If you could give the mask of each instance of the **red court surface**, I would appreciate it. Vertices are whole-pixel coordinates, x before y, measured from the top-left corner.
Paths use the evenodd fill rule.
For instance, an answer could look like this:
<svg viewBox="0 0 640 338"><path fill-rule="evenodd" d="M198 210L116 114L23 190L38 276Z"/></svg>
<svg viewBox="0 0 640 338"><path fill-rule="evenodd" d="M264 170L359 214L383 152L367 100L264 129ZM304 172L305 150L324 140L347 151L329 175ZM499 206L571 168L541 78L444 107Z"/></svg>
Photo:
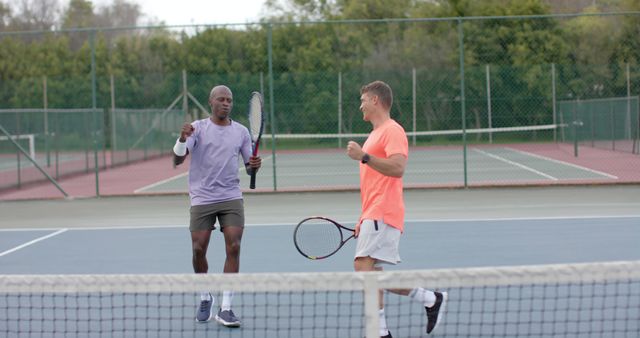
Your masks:
<svg viewBox="0 0 640 338"><path fill-rule="evenodd" d="M132 195L135 190L184 173L188 171L188 162L174 169L171 156L164 156L153 160L143 161L128 165L111 168L99 172L99 196ZM23 188L0 192L0 200L48 199L55 198L64 198L63 194L50 182L35 184ZM84 174L62 179L58 183L70 197L77 198L96 197L96 176L94 171L88 174Z"/></svg>

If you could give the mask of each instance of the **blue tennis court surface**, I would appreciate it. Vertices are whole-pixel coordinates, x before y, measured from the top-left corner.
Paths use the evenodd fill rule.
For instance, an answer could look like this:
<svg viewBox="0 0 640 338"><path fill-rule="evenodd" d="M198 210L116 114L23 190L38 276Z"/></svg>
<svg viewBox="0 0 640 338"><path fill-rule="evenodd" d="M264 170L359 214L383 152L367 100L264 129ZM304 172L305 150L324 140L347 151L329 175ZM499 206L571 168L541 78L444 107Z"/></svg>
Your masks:
<svg viewBox="0 0 640 338"><path fill-rule="evenodd" d="M640 259L640 195L638 186L615 186L478 189L405 190L406 217L407 223L401 241L401 256L403 260L397 269L419 269L607 261ZM0 203L3 218L0 222L0 274L135 273L191 273L191 246L188 228L188 195L167 196L12 202ZM359 214L359 194L355 192L245 194L247 227L244 234L241 255L241 272L351 271L355 242L351 241L336 255L324 261L310 261L299 255L293 244L293 230L298 221L313 215L330 217L346 225L353 225ZM210 272L221 272L224 258L223 237L216 229L209 248Z"/></svg>
<svg viewBox="0 0 640 338"><path fill-rule="evenodd" d="M5 281L13 277L29 282L2 284L8 287L37 285L34 294L19 294L11 291L0 299L0 331L11 337L61 336L68 337L108 336L115 337L226 337L265 336L266 331L289 337L363 336L363 293L340 290L339 272L352 271L354 240L329 259L314 262L297 254L291 238L296 222L309 215L325 215L352 226L358 214L358 193L322 193L245 194L248 221L243 241L240 277L253 277L236 295L232 304L243 322L241 329L231 330L215 323L199 324L194 319L200 287L195 288L185 278L192 277L190 236L187 228L188 200L186 196L127 197L61 201L0 202L0 275ZM407 220L401 243L402 263L386 270L399 270L393 276L405 273L426 273L419 281L444 287L451 294L444 323L434 336L553 336L577 331L580 337L631 337L637 334L638 281L613 276L637 269L617 271L617 264L632 264L640 259L637 244L640 240L640 196L636 186L609 187L559 187L516 189L441 190L406 190ZM396 337L426 337L424 309L409 298L385 294L387 322ZM557 263L588 263L592 272L579 283L555 281L580 277L573 266L547 267L543 285L532 284L541 274L522 275L523 271ZM233 276L220 274L224 259L222 234L214 232L208 255L210 278ZM280 272L337 272L321 285L337 288L318 292L307 284L321 275L284 274ZM470 286L457 285L465 273L452 277L453 267L489 267L469 270L478 279ZM49 291L62 285L64 279L82 290L74 293ZM304 289L279 279L284 275L302 277ZM223 280L219 278L217 283L207 283L219 303ZM278 292L252 292L256 282L262 286L279 285ZM175 292L154 291L161 281L180 288ZM494 280L502 268L511 270L500 275L500 285L474 284ZM601 278L603 266L596 263L607 264L606 283L594 282L592 278ZM612 308L616 310L612 322L604 319ZM34 279L40 276L45 279L44 290ZM106 280L119 279L111 285Z"/></svg>
<svg viewBox="0 0 640 338"><path fill-rule="evenodd" d="M609 217L605 218L579 218L439 221L412 221L406 224L406 230L401 242L401 255L404 261L396 268L415 269L567 263L640 259L640 251L637 246L640 241L640 217ZM3 230L0 239L0 274L26 274L185 273L191 272L191 253L189 232L186 226L155 228L117 228L52 230ZM336 255L322 261L311 261L300 256L293 246L292 235L294 224L280 225L248 225L243 239L241 272L351 271L355 242L351 241ZM208 256L211 273L221 271L224 260L222 235L217 231L213 236Z"/></svg>

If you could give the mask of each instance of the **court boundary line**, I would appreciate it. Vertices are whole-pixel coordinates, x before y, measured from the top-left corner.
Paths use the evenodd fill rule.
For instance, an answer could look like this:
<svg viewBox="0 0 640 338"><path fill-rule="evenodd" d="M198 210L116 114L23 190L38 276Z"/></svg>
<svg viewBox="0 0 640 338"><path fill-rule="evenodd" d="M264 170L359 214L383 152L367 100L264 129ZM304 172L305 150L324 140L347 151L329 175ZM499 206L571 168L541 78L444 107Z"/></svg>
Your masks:
<svg viewBox="0 0 640 338"><path fill-rule="evenodd" d="M45 240L63 233L67 231L69 229L65 228L62 228L55 232L35 239L28 242L22 244L13 248L0 253L0 257L4 256L32 245L44 240Z"/></svg>
<svg viewBox="0 0 640 338"><path fill-rule="evenodd" d="M564 161L555 159L540 155L517 149L509 147L503 147L505 149L518 153L536 158L545 160L564 165L589 172L603 176L613 179L619 179L619 177L603 172L585 167L579 165Z"/></svg>
<svg viewBox="0 0 640 338"><path fill-rule="evenodd" d="M555 177L522 164L507 159L500 156L483 151L476 148L473 148L474 151L484 155L495 159L512 165L539 175L554 181L558 181L559 179Z"/></svg>
<svg viewBox="0 0 640 338"><path fill-rule="evenodd" d="M155 182L151 184L144 186L133 191L134 194L143 193L148 193L148 191L147 190L155 188L159 186L181 178L189 175L189 171L187 170L186 172L179 174L163 180ZM247 170L243 167L245 166L240 166L238 170L240 172ZM271 157L271 155L266 156L268 157L261 159L264 161L268 161Z"/></svg>
<svg viewBox="0 0 640 338"><path fill-rule="evenodd" d="M451 222L459 222L463 223L472 222L495 222L528 221L561 220L608 219L633 219L640 218L640 214L635 215L603 215L581 216L559 216L537 217L517 217L497 218L498 217L487 218L425 219L407 219L404 223L428 223ZM60 232L80 230L80 231L97 230L130 230L153 229L168 229L181 228L188 229L188 224L176 225L151 225L129 226L116 226L64 228L6 228L0 229L0 232L19 232L42 231L60 231ZM246 224L245 227L293 226L299 222L284 222L282 223L256 223ZM352 221L347 222L336 220L343 225L351 225L356 223ZM44 237L51 237L53 233Z"/></svg>
<svg viewBox="0 0 640 338"><path fill-rule="evenodd" d="M135 190L134 191L133 193L136 194L141 192L145 192L145 190L154 188L158 186L169 182L170 181L181 178L185 176L188 176L189 172L187 171L185 172L171 177L142 187Z"/></svg>

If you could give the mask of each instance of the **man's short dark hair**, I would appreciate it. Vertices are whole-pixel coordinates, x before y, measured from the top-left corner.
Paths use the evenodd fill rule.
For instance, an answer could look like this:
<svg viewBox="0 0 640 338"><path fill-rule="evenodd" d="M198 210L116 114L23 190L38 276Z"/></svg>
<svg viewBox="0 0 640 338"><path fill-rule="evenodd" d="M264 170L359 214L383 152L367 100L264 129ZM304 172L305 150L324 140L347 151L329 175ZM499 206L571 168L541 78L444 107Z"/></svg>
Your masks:
<svg viewBox="0 0 640 338"><path fill-rule="evenodd" d="M360 91L361 95L365 93L368 93L373 95L378 96L384 108L390 109L392 105L393 101L393 94L390 86L382 81L375 81L363 86Z"/></svg>

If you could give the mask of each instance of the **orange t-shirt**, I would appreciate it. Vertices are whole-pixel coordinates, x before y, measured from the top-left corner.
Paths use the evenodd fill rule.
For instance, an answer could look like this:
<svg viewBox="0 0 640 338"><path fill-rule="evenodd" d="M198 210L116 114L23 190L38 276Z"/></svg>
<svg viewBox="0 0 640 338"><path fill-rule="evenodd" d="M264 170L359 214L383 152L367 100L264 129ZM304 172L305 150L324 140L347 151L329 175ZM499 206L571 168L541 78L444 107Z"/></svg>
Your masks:
<svg viewBox="0 0 640 338"><path fill-rule="evenodd" d="M360 164L360 180L362 212L359 223L364 219L380 220L389 225L403 231L405 210L403 198L403 184L402 177L392 177L383 175L366 164ZM363 146L363 151L375 157L386 158L395 154L401 154L408 158L408 141L403 127L394 120L390 119L371 132Z"/></svg>

